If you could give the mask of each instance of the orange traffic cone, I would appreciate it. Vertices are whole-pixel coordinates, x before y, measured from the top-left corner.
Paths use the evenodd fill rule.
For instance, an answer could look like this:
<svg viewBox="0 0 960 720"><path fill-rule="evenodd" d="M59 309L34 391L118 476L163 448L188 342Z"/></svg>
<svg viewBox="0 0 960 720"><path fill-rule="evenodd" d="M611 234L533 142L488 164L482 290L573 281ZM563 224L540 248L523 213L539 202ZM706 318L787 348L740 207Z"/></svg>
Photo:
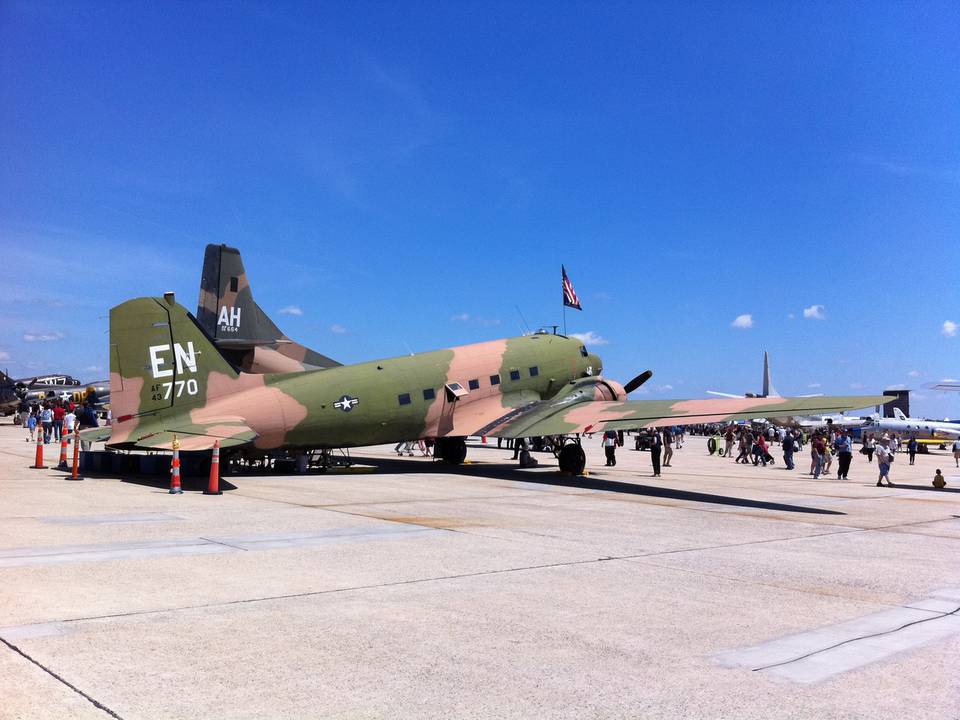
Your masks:
<svg viewBox="0 0 960 720"><path fill-rule="evenodd" d="M73 442L73 455L72 472L70 478L72 480L83 480L83 478L78 475L79 461L80 435L79 422L75 423Z"/></svg>
<svg viewBox="0 0 960 720"><path fill-rule="evenodd" d="M44 431L42 426L39 422L37 425L37 440L35 460L35 464L29 468L33 469L47 469L47 466L43 464Z"/></svg>
<svg viewBox="0 0 960 720"><path fill-rule="evenodd" d="M180 476L180 463L179 452L180 444L175 434L172 445L173 451L173 455L171 467L171 484L169 494L182 494L182 490Z"/></svg>
<svg viewBox="0 0 960 720"><path fill-rule="evenodd" d="M207 489L202 492L206 495L221 495L222 493L219 489L219 479L220 475L219 468L220 444L216 439L212 452L209 480Z"/></svg>
<svg viewBox="0 0 960 720"><path fill-rule="evenodd" d="M61 431L60 454L57 469L62 470L68 470L67 459L67 455L68 435L64 425Z"/></svg>

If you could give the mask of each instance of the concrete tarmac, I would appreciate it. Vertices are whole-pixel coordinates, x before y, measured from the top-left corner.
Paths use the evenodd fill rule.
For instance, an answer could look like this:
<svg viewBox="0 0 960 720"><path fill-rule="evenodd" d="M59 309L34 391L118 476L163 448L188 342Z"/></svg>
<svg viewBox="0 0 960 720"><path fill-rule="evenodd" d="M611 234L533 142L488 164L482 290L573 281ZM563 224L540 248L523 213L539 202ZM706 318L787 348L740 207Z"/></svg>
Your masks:
<svg viewBox="0 0 960 720"><path fill-rule="evenodd" d="M690 437L660 478L651 478L649 453L621 448L616 468L604 468L599 436L586 441L589 476L574 478L559 474L552 456L535 452L541 467L521 471L495 443L470 446L467 465L452 469L425 458L397 458L389 446L354 451L368 472L232 477L223 496L171 495L154 480L103 476L72 483L56 470L31 470L34 448L5 418L0 430L0 718L871 718L958 718L960 707L960 475L947 451L919 456L913 468L902 453L893 465L894 488L876 487L876 465L855 454L849 482L808 476L806 451L792 473L778 463L763 469L707 455L705 437ZM930 486L937 466L948 476L946 491Z"/></svg>

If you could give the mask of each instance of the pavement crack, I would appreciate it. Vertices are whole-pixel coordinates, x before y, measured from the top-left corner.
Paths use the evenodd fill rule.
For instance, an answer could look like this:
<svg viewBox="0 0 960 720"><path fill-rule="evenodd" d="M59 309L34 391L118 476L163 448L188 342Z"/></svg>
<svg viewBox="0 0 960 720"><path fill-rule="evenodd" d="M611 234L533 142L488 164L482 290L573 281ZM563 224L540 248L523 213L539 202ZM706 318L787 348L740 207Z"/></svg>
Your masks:
<svg viewBox="0 0 960 720"><path fill-rule="evenodd" d="M960 605L952 611L947 613L938 613L931 617L923 618L906 623L894 629L878 632L844 640L827 647L812 651L798 657L751 669L755 672L788 665L851 643L889 635L899 632L909 627L955 615L960 611Z"/></svg>
<svg viewBox="0 0 960 720"><path fill-rule="evenodd" d="M49 668L4 638L0 637L0 643L2 643L28 661L35 665L55 679L108 715L118 720L124 720L120 715L83 691Z"/></svg>
<svg viewBox="0 0 960 720"><path fill-rule="evenodd" d="M249 548L237 545L232 544L222 541L211 538L203 537L199 537L200 540L214 544L245 552L249 552Z"/></svg>

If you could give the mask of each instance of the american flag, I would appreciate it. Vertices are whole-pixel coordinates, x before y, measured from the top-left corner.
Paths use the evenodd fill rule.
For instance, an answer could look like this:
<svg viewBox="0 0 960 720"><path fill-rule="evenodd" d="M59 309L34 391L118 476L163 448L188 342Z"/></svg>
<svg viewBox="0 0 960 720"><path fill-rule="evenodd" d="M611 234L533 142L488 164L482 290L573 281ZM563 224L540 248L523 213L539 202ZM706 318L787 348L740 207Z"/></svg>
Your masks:
<svg viewBox="0 0 960 720"><path fill-rule="evenodd" d="M564 266L562 264L563 305L574 308L578 310L582 310L582 308L578 297L566 273Z"/></svg>

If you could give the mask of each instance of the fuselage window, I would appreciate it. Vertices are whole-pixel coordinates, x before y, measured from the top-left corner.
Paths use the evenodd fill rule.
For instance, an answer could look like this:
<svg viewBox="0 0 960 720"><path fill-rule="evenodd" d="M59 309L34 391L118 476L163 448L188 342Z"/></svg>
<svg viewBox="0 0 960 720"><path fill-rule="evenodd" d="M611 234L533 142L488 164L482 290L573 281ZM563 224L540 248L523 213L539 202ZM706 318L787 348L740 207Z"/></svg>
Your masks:
<svg viewBox="0 0 960 720"><path fill-rule="evenodd" d="M424 400L433 400L435 397L435 391L433 388L423 389L423 396Z"/></svg>
<svg viewBox="0 0 960 720"><path fill-rule="evenodd" d="M539 368L536 366L529 368L529 373L531 377L535 377L539 375Z"/></svg>
<svg viewBox="0 0 960 720"><path fill-rule="evenodd" d="M407 405L411 403L411 398L409 393L403 393L398 396L399 405L404 406L402 405Z"/></svg>
<svg viewBox="0 0 960 720"><path fill-rule="evenodd" d="M586 346L581 345L580 348L580 353L583 357L587 357L588 353L585 347Z"/></svg>
<svg viewBox="0 0 960 720"><path fill-rule="evenodd" d="M470 390L477 390L479 387L479 380L477 379L473 379L469 380L468 385Z"/></svg>
<svg viewBox="0 0 960 720"><path fill-rule="evenodd" d="M491 375L490 378L490 384L493 386L500 384L500 378L499 374L495 374L497 375Z"/></svg>
<svg viewBox="0 0 960 720"><path fill-rule="evenodd" d="M510 373L510 379L513 381L518 381L520 378L520 371L518 370L511 370Z"/></svg>

